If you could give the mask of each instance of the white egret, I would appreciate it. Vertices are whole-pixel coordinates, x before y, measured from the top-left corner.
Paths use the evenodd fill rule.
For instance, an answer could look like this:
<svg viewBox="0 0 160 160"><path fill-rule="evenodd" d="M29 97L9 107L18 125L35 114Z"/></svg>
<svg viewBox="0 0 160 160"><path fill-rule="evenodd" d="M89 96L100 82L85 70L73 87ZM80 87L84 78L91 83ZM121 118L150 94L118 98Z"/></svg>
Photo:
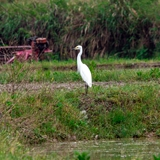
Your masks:
<svg viewBox="0 0 160 160"><path fill-rule="evenodd" d="M90 70L86 64L82 63L81 59L82 51L82 47L83 46L79 45L75 47L74 50L80 50L79 54L78 52L77 61L77 67L78 71L80 74L82 78L85 83L85 89L87 95L88 92L88 87L92 87L92 76Z"/></svg>

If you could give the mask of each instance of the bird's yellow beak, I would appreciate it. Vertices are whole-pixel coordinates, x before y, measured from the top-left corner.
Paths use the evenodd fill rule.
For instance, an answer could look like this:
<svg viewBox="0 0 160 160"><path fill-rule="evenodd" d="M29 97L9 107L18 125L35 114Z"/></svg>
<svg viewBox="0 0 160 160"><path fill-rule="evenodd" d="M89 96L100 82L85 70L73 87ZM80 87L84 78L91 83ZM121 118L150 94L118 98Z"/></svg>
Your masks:
<svg viewBox="0 0 160 160"><path fill-rule="evenodd" d="M74 49L73 47L74 50L78 50L78 49L77 45Z"/></svg>

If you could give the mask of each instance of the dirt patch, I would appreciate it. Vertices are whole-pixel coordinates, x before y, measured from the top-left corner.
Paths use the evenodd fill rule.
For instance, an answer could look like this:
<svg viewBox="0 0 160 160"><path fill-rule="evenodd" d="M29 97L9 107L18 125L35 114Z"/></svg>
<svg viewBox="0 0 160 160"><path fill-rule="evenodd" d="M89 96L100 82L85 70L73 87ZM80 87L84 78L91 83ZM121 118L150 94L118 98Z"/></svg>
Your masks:
<svg viewBox="0 0 160 160"><path fill-rule="evenodd" d="M96 65L96 68L101 69L129 69L144 68L160 68L160 62L138 62L140 63L135 63L119 64L100 64ZM75 71L77 70L77 66L75 65L70 65L68 66L50 66L52 67L48 66L50 67L46 66L47 67L41 66L37 66L39 67L34 66L30 66L30 70L33 70L31 71L39 69L48 70L53 70L58 71L71 70ZM3 69L3 65L0 66L0 71L4 71L5 68L6 71L6 67L4 68Z"/></svg>
<svg viewBox="0 0 160 160"><path fill-rule="evenodd" d="M119 64L100 64L96 65L96 68L101 69L129 69L144 68L160 68L160 62L156 62L150 63L152 62L148 63L142 62L140 63L135 63ZM63 70L61 71L68 70L75 70L73 71L77 70L77 66L73 65L69 65L71 66L57 66L47 67L49 68L45 67L42 67L42 69L46 70L50 69L53 70ZM39 69L37 68L32 68L35 69Z"/></svg>
<svg viewBox="0 0 160 160"><path fill-rule="evenodd" d="M36 91L46 89L50 90L63 89L72 90L77 88L81 88L85 87L83 82L72 82L68 83L28 83L12 84L13 83L7 84L0 84L0 93L3 92L8 91L6 92L23 91ZM142 82L115 82L112 81L108 82L95 82L93 83L93 87L96 86L102 86L106 88L112 87L115 86L122 86L128 84L137 84L142 85L146 84L148 85L159 84L159 82L158 81L146 82L140 81Z"/></svg>
<svg viewBox="0 0 160 160"><path fill-rule="evenodd" d="M142 63L135 63L121 64L104 64L96 66L99 68L109 69L113 68L120 69L127 68L125 69L129 68L127 69L143 68L151 68L160 67L160 62L156 62L150 63L140 62Z"/></svg>

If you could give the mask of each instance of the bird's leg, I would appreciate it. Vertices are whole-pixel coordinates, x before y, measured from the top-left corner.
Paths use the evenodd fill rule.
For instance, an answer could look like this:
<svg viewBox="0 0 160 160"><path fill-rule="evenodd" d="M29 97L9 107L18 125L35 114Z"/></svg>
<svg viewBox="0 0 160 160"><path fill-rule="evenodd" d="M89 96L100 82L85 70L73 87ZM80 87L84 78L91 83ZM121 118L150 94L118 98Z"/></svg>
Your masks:
<svg viewBox="0 0 160 160"><path fill-rule="evenodd" d="M85 90L87 96L88 90L88 86L89 85L85 84Z"/></svg>

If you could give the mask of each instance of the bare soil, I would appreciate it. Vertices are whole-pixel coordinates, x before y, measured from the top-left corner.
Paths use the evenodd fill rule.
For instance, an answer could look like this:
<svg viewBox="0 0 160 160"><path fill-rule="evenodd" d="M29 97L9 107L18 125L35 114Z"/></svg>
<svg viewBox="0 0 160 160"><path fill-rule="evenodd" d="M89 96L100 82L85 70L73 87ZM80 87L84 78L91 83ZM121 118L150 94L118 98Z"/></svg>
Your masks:
<svg viewBox="0 0 160 160"><path fill-rule="evenodd" d="M100 64L96 65L96 68L103 69L124 69L122 68L126 69L130 69L143 68L160 68L160 62L148 62L150 63L145 62L141 62L139 63L135 63L119 64ZM46 68L48 67L44 68L46 67L42 68L44 69L48 70L46 69L61 70L77 70L77 66L73 65L69 65L71 66L57 66ZM35 68L33 69L37 69L39 68Z"/></svg>
<svg viewBox="0 0 160 160"><path fill-rule="evenodd" d="M8 84L0 84L0 93L3 92L8 91L6 92L23 91L33 91L48 90L55 90L57 89L62 90L64 89L71 90L79 88L81 88L85 87L83 82L70 82L66 83L24 83L16 84L12 83ZM159 81L151 81L147 82L143 81L129 82L115 82L111 81L109 82L93 82L93 87L96 86L104 86L102 87L107 88L115 86L123 86L131 83L137 85L135 84L142 85L152 85L159 84Z"/></svg>
<svg viewBox="0 0 160 160"><path fill-rule="evenodd" d="M124 69L122 68L129 69L144 68L160 68L160 62L139 62L137 63L129 63L123 64L125 63L121 64L100 64L96 65L96 68L103 69ZM52 70L77 70L77 66L75 65L70 65L68 66L53 66L49 67L51 66L47 67L39 66L37 67L33 66L32 65L30 69L33 70L39 69L41 68L45 70L51 69ZM3 65L0 65L0 71L3 71L4 69ZM6 71L6 68L5 69Z"/></svg>

